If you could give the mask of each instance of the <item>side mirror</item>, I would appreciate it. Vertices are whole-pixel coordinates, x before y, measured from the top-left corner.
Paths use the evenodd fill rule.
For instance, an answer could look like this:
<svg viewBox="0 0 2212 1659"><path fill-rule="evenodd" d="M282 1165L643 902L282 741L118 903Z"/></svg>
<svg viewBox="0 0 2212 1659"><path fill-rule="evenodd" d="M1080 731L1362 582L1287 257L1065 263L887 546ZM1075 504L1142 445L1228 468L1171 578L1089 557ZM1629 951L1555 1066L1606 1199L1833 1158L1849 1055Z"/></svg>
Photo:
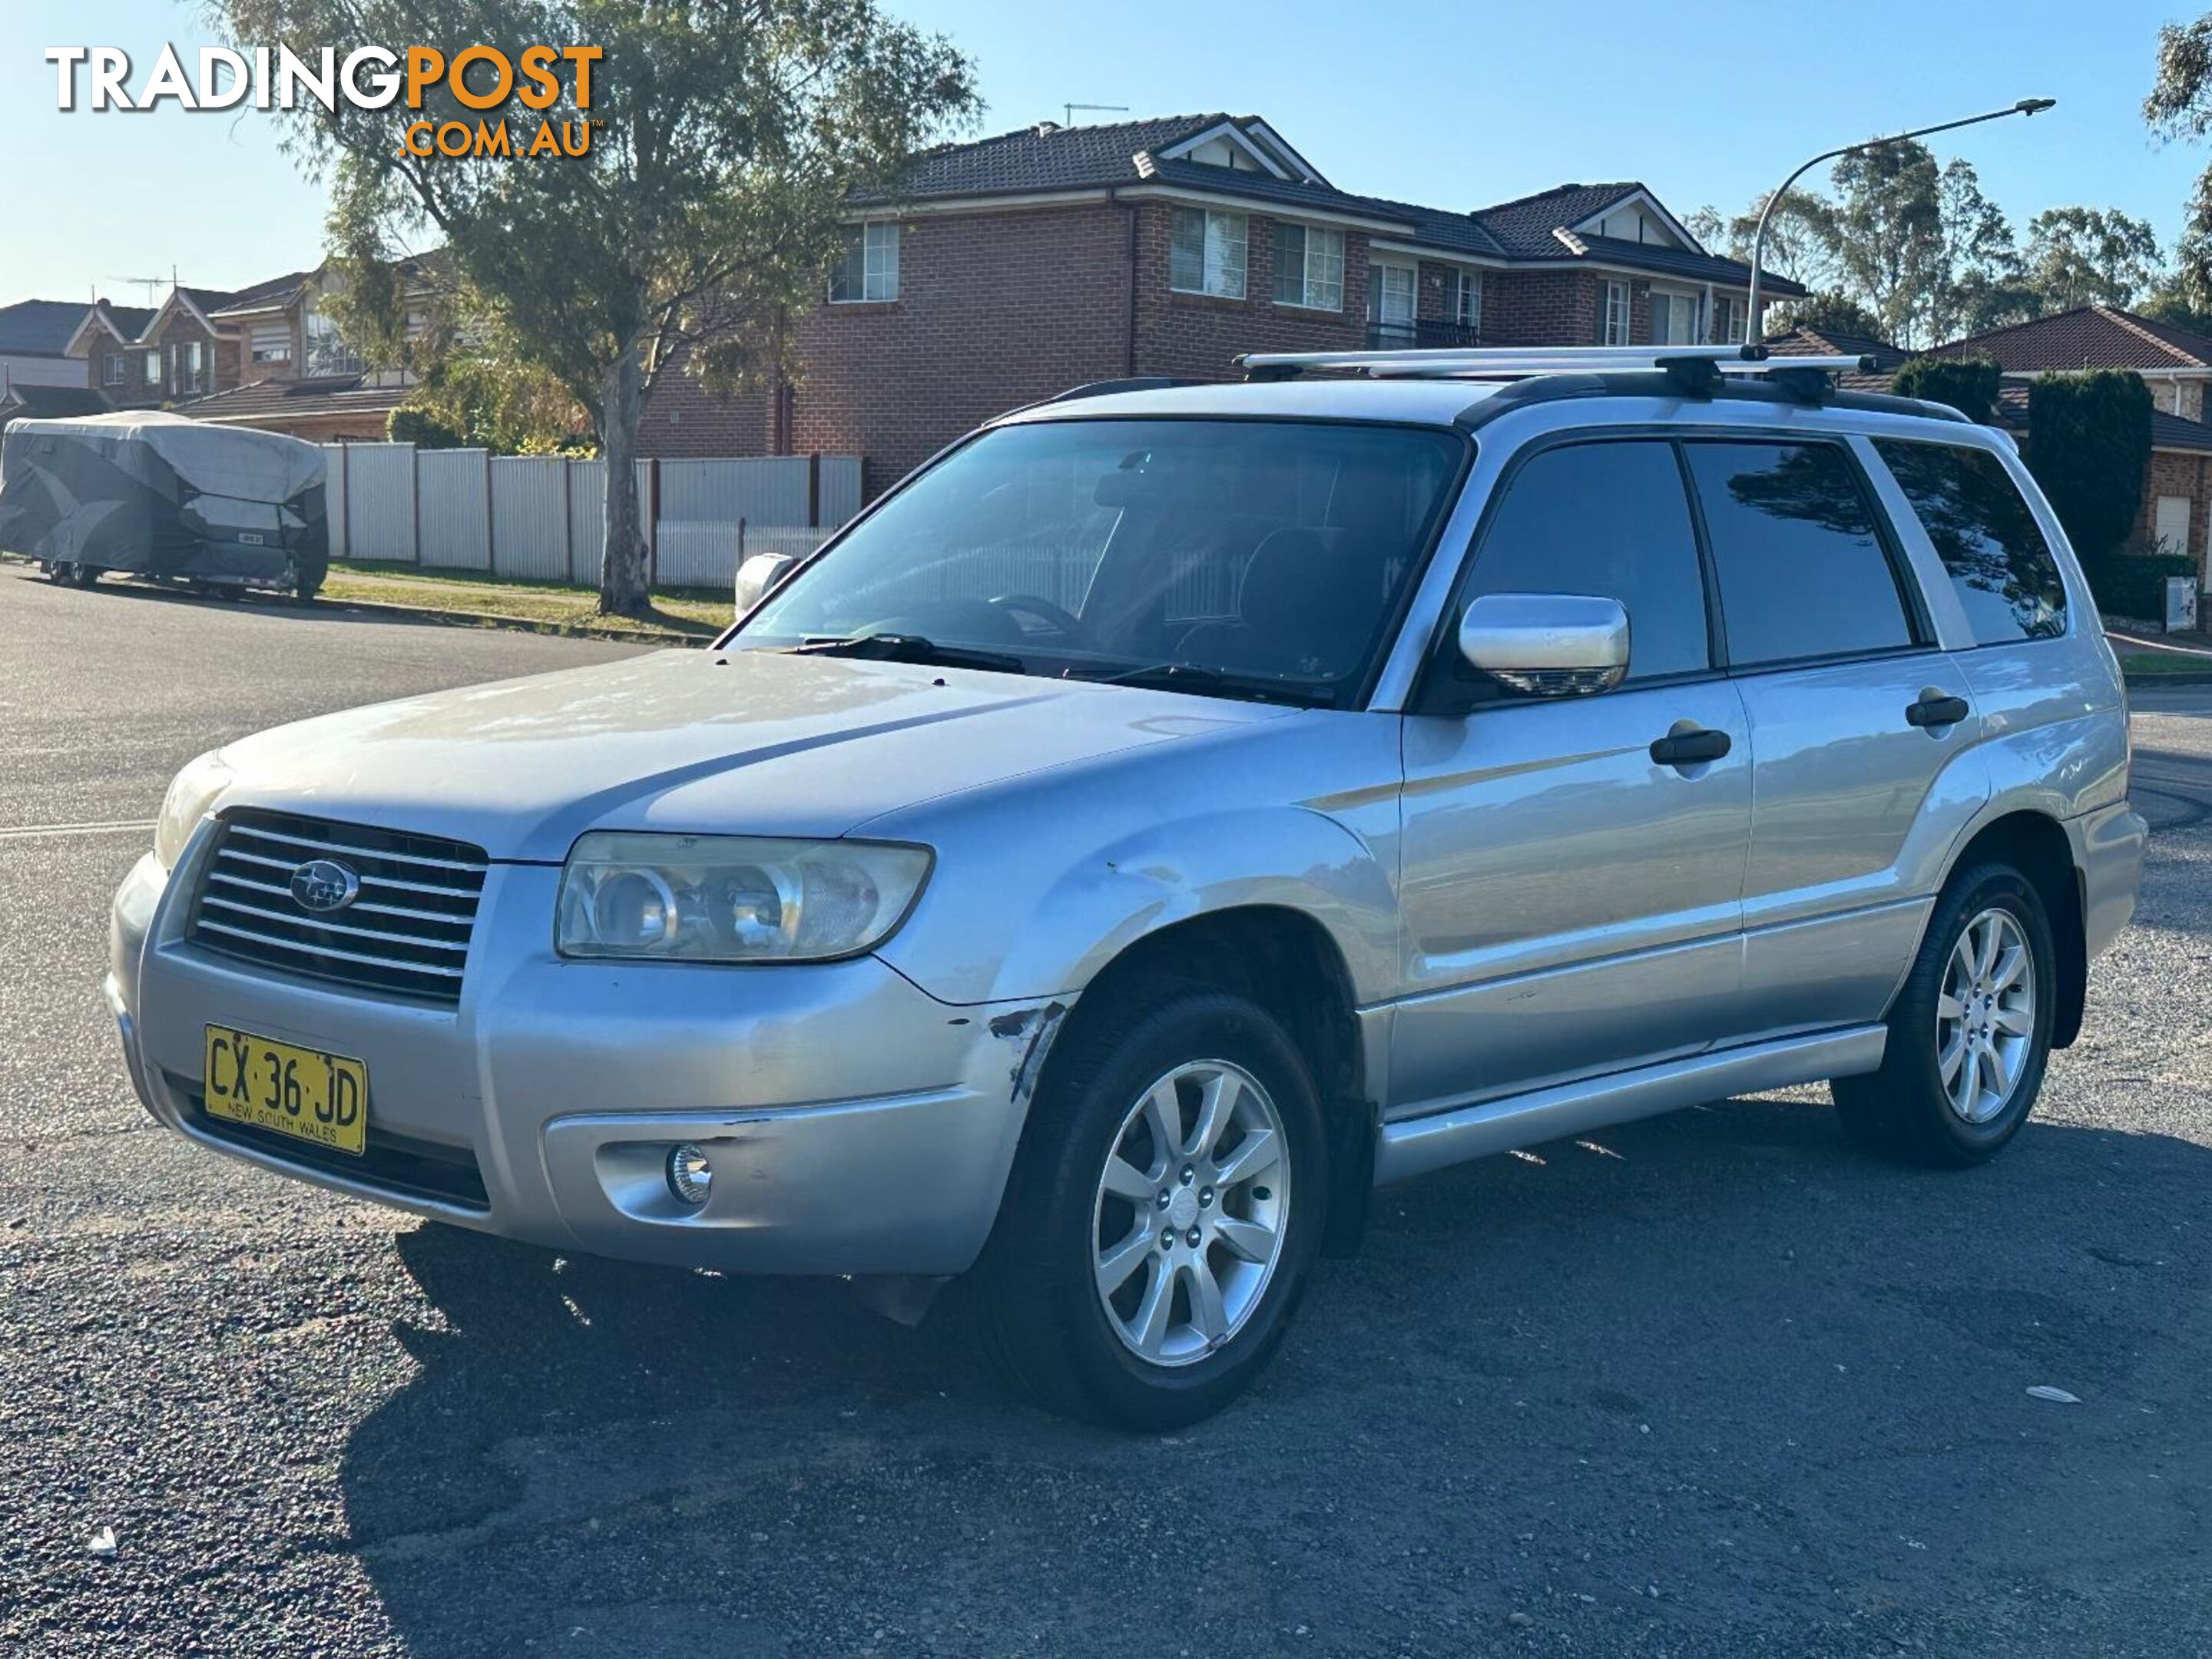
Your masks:
<svg viewBox="0 0 2212 1659"><path fill-rule="evenodd" d="M763 553L748 556L737 570L734 580L735 616L740 621L758 605L763 597L797 561L792 554Z"/></svg>
<svg viewBox="0 0 2212 1659"><path fill-rule="evenodd" d="M1468 605L1458 629L1458 647L1466 663L1520 695L1541 697L1589 695L1614 689L1626 676L1630 657L1631 626L1626 609L1617 599L1588 596L1509 592L1480 595Z"/></svg>

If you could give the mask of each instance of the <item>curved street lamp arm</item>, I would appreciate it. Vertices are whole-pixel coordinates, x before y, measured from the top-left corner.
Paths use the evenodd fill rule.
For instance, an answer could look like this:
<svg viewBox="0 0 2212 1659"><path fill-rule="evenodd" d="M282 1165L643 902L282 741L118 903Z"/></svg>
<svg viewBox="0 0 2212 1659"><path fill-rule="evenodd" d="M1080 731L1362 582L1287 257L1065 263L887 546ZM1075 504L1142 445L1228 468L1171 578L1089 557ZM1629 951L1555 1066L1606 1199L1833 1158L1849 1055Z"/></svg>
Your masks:
<svg viewBox="0 0 2212 1659"><path fill-rule="evenodd" d="M2023 99L2012 106L1834 149L1809 158L1790 173L1763 204L1756 228L1752 254L1747 319L1747 352L1751 351L1751 331L1759 327L1759 291L1764 245L1770 216L1799 177L1813 167L1825 162L1893 144L2015 114L2031 116L2054 106L2055 99Z"/></svg>

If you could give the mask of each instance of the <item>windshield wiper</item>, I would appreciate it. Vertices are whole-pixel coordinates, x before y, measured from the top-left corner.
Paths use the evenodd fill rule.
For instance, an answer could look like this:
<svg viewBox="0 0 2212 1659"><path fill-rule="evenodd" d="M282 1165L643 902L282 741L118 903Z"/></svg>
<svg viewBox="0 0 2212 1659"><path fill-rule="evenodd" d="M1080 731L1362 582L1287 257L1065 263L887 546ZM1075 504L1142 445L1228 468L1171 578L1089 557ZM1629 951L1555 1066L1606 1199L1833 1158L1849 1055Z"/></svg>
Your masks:
<svg viewBox="0 0 2212 1659"><path fill-rule="evenodd" d="M1026 663L1018 655L941 644L915 634L889 632L809 639L798 645L784 648L784 653L844 656L872 660L898 661L928 665L965 667L1018 674L1026 672Z"/></svg>
<svg viewBox="0 0 2212 1659"><path fill-rule="evenodd" d="M1151 686L1203 695L1234 696L1315 707L1333 705L1334 699L1330 692L1277 682L1262 677L1236 676L1210 666L1179 660L1141 665L1102 675L1074 675L1096 684Z"/></svg>

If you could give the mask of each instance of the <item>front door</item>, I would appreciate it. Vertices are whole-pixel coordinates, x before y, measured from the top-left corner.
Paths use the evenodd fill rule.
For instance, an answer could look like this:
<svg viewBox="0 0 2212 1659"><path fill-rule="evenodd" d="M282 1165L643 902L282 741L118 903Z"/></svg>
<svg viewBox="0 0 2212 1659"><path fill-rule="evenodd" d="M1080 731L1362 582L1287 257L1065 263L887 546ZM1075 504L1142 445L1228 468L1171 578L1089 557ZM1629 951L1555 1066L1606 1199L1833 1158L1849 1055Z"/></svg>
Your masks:
<svg viewBox="0 0 2212 1659"><path fill-rule="evenodd" d="M1450 610L1455 618L1478 593L1548 591L1617 598L1628 611L1632 635L1629 676L1620 690L1586 697L1515 701L1440 664L1405 726L1401 901L1409 997L1395 1010L1391 1069L1392 1115L1414 1115L1553 1081L1695 1053L1728 1035L1741 993L1739 905L1751 817L1751 753L1744 709L1735 684L1715 672L1698 553L1675 450L1662 439L1572 442L1537 451L1509 474ZM1724 755L1674 765L1654 757L1654 741L1693 732L1726 738Z"/></svg>

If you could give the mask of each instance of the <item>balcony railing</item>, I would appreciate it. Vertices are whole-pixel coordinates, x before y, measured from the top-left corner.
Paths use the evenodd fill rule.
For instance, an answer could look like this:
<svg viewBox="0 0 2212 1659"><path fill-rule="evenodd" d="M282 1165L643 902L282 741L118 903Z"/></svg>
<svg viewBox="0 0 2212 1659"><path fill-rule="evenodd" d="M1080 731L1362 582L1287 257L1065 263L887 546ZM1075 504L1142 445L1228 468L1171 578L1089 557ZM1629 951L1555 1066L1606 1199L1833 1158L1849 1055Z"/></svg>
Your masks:
<svg viewBox="0 0 2212 1659"><path fill-rule="evenodd" d="M1455 322L1426 319L1410 322L1384 322L1370 320L1366 341L1370 349L1475 348L1483 344L1479 329Z"/></svg>

